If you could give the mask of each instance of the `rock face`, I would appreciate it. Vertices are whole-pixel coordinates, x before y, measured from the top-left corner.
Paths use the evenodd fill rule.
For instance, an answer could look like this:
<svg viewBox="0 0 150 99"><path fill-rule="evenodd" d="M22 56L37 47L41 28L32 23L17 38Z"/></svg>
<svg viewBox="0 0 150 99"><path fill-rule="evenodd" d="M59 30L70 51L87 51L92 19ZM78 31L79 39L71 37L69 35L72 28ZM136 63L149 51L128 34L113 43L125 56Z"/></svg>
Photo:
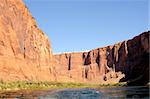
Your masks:
<svg viewBox="0 0 150 99"><path fill-rule="evenodd" d="M146 84L149 80L149 31L143 33L136 37L130 40L118 43L113 46L109 46L102 48L98 48L94 50L92 50L88 52L70 53L58 54L54 56L55 60L55 68L57 72L57 76L56 77L58 81L62 80L63 81L84 82L94 82L108 83L119 82L120 78L119 77L123 74L121 73L125 74L125 78L120 80L123 81L128 81L129 86L131 84L137 85Z"/></svg>
<svg viewBox="0 0 150 99"><path fill-rule="evenodd" d="M23 0L0 0L0 79L3 80L50 80L52 79L51 74L51 70L52 70L51 66L52 54L51 47L47 36L39 29L38 28L36 23L34 19L22 1Z"/></svg>

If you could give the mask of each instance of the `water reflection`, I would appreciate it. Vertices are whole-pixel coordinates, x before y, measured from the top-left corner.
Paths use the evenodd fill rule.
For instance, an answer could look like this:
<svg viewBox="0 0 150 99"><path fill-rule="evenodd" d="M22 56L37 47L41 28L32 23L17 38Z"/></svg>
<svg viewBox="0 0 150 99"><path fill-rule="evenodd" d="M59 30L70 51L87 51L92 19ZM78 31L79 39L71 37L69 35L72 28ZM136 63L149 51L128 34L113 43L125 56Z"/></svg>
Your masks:
<svg viewBox="0 0 150 99"><path fill-rule="evenodd" d="M38 97L41 99L47 99L48 97L54 99L142 99L140 98L145 99L149 99L149 87L137 86L133 87L127 87L111 88L105 88L89 89L71 89L73 90L68 89L62 90L57 92L52 95L48 95L43 97L44 96Z"/></svg>
<svg viewBox="0 0 150 99"><path fill-rule="evenodd" d="M52 95L48 95L43 97L43 96L38 97L41 99L46 99L50 98L55 99L100 99L101 95L100 92L97 91L93 89L70 89L72 90L69 89L65 90L59 91Z"/></svg>
<svg viewBox="0 0 150 99"><path fill-rule="evenodd" d="M56 90L38 91L31 91L27 90L25 91L7 92L1 92L0 94L0 98L4 98L4 99L8 98L21 99L39 99L149 99L149 87L143 86L134 86L132 87L124 87L106 88L102 88L88 89L90 88L82 89L66 89Z"/></svg>
<svg viewBox="0 0 150 99"><path fill-rule="evenodd" d="M119 99L118 98L122 99L126 98L127 99L140 99L138 98L142 99L140 98L145 99L149 99L149 87L143 86L134 86L130 87L126 87L112 88L102 88L97 90L102 93L102 97L101 98L113 99L115 98Z"/></svg>

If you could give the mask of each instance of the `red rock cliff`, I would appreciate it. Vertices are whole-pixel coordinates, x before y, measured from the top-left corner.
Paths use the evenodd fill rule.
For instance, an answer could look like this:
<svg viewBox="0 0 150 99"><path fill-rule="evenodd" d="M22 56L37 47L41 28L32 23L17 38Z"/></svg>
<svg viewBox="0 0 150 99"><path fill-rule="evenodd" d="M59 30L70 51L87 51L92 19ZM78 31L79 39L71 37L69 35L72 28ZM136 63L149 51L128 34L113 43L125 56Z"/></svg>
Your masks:
<svg viewBox="0 0 150 99"><path fill-rule="evenodd" d="M0 79L5 80L50 80L52 79L50 75L51 71L51 65L50 65L52 58L52 53L50 44L47 36L38 28L36 23L34 19L22 1L23 0L0 0Z"/></svg>
<svg viewBox="0 0 150 99"><path fill-rule="evenodd" d="M125 78L121 81L127 81L131 84L146 84L149 80L149 32L142 33L142 34L130 40L118 43L113 46L109 46L102 48L98 48L94 50L87 52L71 53L67 53L56 55L52 55L51 47L47 36L38 28L36 23L34 19L22 1L23 0L0 0L0 80L42 80L46 80L53 81L51 80L62 81L85 82L104 83L108 83L119 82L121 73L125 73Z"/></svg>
<svg viewBox="0 0 150 99"><path fill-rule="evenodd" d="M103 48L99 48L92 50L88 52L82 52L58 54L54 56L55 58L55 68L57 72L57 80L67 81L86 82L100 82L105 83L103 82L109 81L110 84L111 82L111 78L116 78L112 80L116 80L120 73L125 73L125 78L121 80L128 81L129 84L134 82L137 81L137 84L145 84L148 82L149 76L149 60L148 62L149 56L149 32L145 32L137 36L132 39L127 41L121 42L112 46L108 46ZM115 75L113 76L111 72L109 71L113 69L115 69Z"/></svg>

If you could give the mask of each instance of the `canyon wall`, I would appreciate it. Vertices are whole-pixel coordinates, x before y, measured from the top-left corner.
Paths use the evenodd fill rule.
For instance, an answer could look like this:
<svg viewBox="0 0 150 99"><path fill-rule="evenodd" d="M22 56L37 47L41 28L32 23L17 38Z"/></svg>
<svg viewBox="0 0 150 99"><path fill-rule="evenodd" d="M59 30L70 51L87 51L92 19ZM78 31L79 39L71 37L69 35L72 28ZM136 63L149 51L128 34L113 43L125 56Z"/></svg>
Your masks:
<svg viewBox="0 0 150 99"><path fill-rule="evenodd" d="M149 80L149 31L141 34L128 41L121 42L112 46L109 46L92 50L88 52L77 52L67 53L52 55L52 49L47 36L39 29L34 19L31 15L27 8L21 0L0 0L0 80L8 80L12 81L14 80L43 81L47 80L48 81L76 82L102 83L115 83L120 81L128 81L129 85L135 84L139 85L146 84Z"/></svg>
<svg viewBox="0 0 150 99"><path fill-rule="evenodd" d="M137 85L146 84L149 80L149 31L143 33L138 36L137 36L130 40L121 42L114 45L95 49L88 52L82 52L68 53L58 54L54 55L55 61L55 68L57 72L56 75L57 80L65 81L82 82L95 82L93 83L99 82L103 83L107 82L110 83L122 81L127 81L129 85L132 84ZM126 76L122 79L116 79L122 74ZM109 73L111 72L116 72L114 73Z"/></svg>
<svg viewBox="0 0 150 99"><path fill-rule="evenodd" d="M24 4L22 0L0 0L0 79L3 80L52 80L52 68L51 64L52 58L52 50L47 36L38 28L36 23L34 19Z"/></svg>

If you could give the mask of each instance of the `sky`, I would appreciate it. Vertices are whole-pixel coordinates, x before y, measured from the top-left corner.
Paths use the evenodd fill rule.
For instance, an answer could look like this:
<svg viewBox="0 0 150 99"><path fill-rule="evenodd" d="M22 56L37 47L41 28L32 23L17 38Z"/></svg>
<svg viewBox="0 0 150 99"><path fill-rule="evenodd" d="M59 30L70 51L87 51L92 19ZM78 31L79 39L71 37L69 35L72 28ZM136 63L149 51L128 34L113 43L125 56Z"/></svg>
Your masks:
<svg viewBox="0 0 150 99"><path fill-rule="evenodd" d="M149 9L150 9L148 0L23 0L37 22L39 28L49 37L53 51L53 53L73 52L84 51L115 44L115 43L133 38L135 36L136 36L145 31L148 31L150 25L149 22Z"/></svg>

